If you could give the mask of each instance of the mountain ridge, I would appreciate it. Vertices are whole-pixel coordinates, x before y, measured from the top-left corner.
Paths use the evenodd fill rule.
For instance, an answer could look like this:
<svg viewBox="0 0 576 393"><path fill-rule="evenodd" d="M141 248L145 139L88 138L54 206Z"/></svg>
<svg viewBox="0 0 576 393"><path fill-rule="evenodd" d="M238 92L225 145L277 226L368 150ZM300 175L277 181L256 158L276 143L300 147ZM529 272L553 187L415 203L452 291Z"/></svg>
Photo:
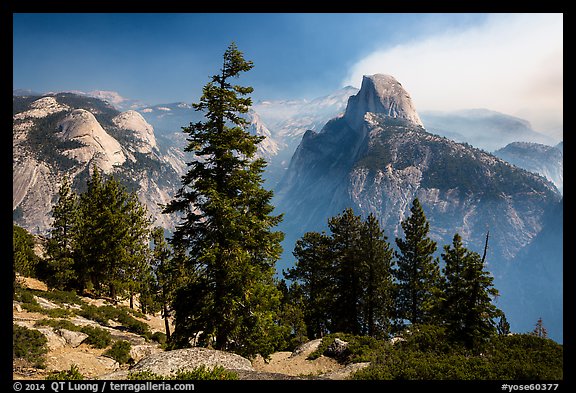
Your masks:
<svg viewBox="0 0 576 393"><path fill-rule="evenodd" d="M293 157L285 176L278 186L274 202L278 213L285 213L285 219L279 228L287 234L285 244L288 248L307 231L324 231L329 218L341 213L345 208L352 207L355 213L365 217L371 213L375 215L388 238L402 236L401 221L410 214L409 209L414 198L419 198L430 224L430 236L438 245L438 253L442 252L442 246L450 244L454 233L460 233L467 248L481 253L488 231L491 237L487 253L487 263L496 280L496 286L506 286L506 274L517 255L539 235L544 227L546 212L563 198L556 186L544 177L515 166L481 149L431 133L409 117L393 117L384 106L384 113L370 112L373 108L380 109L365 99L366 107L354 110L363 114L363 122L346 122L346 115L329 120L319 133L311 130L305 133ZM407 100L402 106L395 108L396 113L411 113L413 105ZM290 267L290 248L283 255L282 268ZM359 92L360 97L381 96L384 92ZM400 90L392 94L410 97ZM373 90L377 85L373 84L365 87ZM362 100L350 98L352 103Z"/></svg>

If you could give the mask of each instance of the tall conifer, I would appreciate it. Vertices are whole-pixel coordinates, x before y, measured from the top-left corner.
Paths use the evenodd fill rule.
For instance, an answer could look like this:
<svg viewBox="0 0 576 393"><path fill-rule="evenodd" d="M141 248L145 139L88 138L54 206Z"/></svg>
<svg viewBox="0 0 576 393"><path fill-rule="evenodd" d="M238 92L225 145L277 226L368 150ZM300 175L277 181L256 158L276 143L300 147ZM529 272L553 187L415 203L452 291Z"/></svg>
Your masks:
<svg viewBox="0 0 576 393"><path fill-rule="evenodd" d="M419 201L417 197L413 202L411 209L411 215L401 223L404 234L404 239L398 237L396 241L399 251L395 253L397 260L397 268L393 271L397 282L397 311L400 321L407 320L413 324L432 323L435 315L433 311L436 305L440 282L439 262L433 255L437 247L436 242L429 238L429 224Z"/></svg>
<svg viewBox="0 0 576 393"><path fill-rule="evenodd" d="M233 80L253 67L252 62L246 61L234 43L224 52L222 69L204 86L201 98L193 107L204 114L204 120L192 124L182 129L188 135L186 151L194 153L195 159L188 163L189 170L182 178L182 187L165 209L165 213L182 213L182 221L177 225L172 240L173 245L184 247L189 257L190 284L179 293L176 303L176 324L174 334L182 345L187 345L189 338L199 335L199 342L220 349L226 349L250 356L260 353L266 355L273 350L271 343L277 340L276 311L280 304L280 295L274 283L275 263L280 256L283 233L271 231L281 220L280 216L272 216L273 207L270 203L273 193L262 188L265 160L255 158L257 145L264 137L250 135L246 130L247 122L243 116L252 104L248 96L254 89L233 84Z"/></svg>

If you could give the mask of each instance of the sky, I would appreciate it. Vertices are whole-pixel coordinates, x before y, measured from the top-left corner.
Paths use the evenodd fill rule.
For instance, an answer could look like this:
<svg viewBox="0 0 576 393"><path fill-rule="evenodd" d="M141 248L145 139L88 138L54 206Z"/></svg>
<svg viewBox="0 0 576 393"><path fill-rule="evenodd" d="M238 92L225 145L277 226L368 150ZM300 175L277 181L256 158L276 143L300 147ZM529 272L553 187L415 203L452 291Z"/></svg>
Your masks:
<svg viewBox="0 0 576 393"><path fill-rule="evenodd" d="M562 140L563 114L563 14L401 13L232 13L181 13L145 13L17 14L13 15L13 87L41 92L104 90L117 92L119 96L151 104L198 101L203 85L220 69L223 53L233 40L247 59L254 62L254 68L242 76L238 83L254 87L253 100L311 99L328 94L347 85L360 87L362 75L382 73L394 76L409 92L418 111L448 111L472 108L486 108L526 119L539 131Z"/></svg>

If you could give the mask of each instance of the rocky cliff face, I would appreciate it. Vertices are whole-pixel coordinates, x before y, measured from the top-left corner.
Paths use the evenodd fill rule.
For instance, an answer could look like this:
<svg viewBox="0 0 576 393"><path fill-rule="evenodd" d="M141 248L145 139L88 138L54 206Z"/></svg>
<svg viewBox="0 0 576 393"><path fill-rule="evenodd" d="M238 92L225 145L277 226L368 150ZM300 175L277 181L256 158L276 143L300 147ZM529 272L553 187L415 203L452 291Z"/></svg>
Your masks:
<svg viewBox="0 0 576 393"><path fill-rule="evenodd" d="M282 228L287 232L287 248L293 246L293 242L306 231L326 229L327 218L340 213L347 207L353 207L356 213L364 215L373 213L379 218L389 237L402 236L400 223L407 215L414 197L419 198L431 224L431 235L440 245L450 244L452 236L457 232L465 239L472 250L482 251L484 237L489 229L491 237L488 259L490 263L503 264L511 259L540 232L545 208L560 200L560 194L552 183L539 176L515 167L496 157L478 149L426 132L407 92L390 76L376 75L365 77L360 92L351 98L344 116L329 121L319 133L307 131L295 153L285 177L278 187L276 201L277 211L285 213L285 221Z"/></svg>
<svg viewBox="0 0 576 393"><path fill-rule="evenodd" d="M344 116L350 126L354 129L361 127L365 121L364 117L366 113L376 113L390 121L400 120L404 120L417 126L424 127L415 109L410 96L404 89L399 82L395 80L392 76L380 74L370 76L364 76L360 91L355 95L350 97L348 103Z"/></svg>
<svg viewBox="0 0 576 393"><path fill-rule="evenodd" d="M130 191L135 191L156 220L155 224L171 229L175 222L174 217L163 215L158 204L167 204L180 184L179 178L184 168L183 157L170 149L159 146L156 141L153 127L136 111L119 112L99 99L66 93L43 97L14 97L13 136L13 214L14 222L34 233L46 234L51 225L51 209L57 198L58 190L64 176L71 176L76 191L82 191L93 164L106 174L115 176L125 184Z"/></svg>

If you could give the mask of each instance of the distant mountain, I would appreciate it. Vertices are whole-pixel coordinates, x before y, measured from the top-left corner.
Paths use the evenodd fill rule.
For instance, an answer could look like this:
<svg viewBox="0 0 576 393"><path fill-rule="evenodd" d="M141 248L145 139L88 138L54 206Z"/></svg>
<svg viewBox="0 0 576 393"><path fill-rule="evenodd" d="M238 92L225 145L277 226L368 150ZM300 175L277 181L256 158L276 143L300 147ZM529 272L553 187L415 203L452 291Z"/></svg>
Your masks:
<svg viewBox="0 0 576 393"><path fill-rule="evenodd" d="M161 214L159 204L166 204L180 185L180 176L184 168L179 151L161 146L157 143L153 127L136 111L120 112L107 102L93 97L68 93L60 93L42 97L13 97L13 219L15 223L34 233L45 234L51 225L51 209L57 198L58 190L65 176L71 176L75 191L82 191L93 164L107 174L112 174L132 191L136 192L156 220L156 224L170 229L175 225L174 217Z"/></svg>
<svg viewBox="0 0 576 393"><path fill-rule="evenodd" d="M555 145L558 141L534 130L529 122L523 119L486 109L468 109L459 111L445 112L434 111L430 112L422 112L421 117L427 131L446 137L458 142L467 143L490 152L501 148L512 142L531 142L549 145Z"/></svg>
<svg viewBox="0 0 576 393"><path fill-rule="evenodd" d="M525 142L513 142L500 149L496 150L493 154L512 164L535 173L540 174L554 183L561 193L563 190L563 144L561 143L555 147L535 143Z"/></svg>
<svg viewBox="0 0 576 393"><path fill-rule="evenodd" d="M191 105L183 102L176 102L178 103L160 104L144 107L137 110L154 128L159 135L170 135L176 132L182 133L182 127L186 127L192 122L196 122L202 120L202 115L193 109Z"/></svg>
<svg viewBox="0 0 576 393"><path fill-rule="evenodd" d="M372 212L378 218L390 239L403 236L400 222L410 214L409 209L414 198L418 197L429 220L432 238L438 242L439 252L444 244L450 244L454 234L459 233L471 250L482 252L486 232L491 232L487 259L489 268L496 277L496 285L506 285L505 275L510 265L520 252L541 233L547 212L560 201L561 195L554 184L540 176L514 166L501 159L482 150L427 132L408 94L394 78L384 75L364 76L360 92L350 98L344 115L328 121L320 131L307 130L291 161L286 174L276 189L275 205L278 213L286 214L280 228L286 233L285 252L281 268L289 267L293 263L290 255L295 241L307 231L325 230L327 219L351 206L357 214L365 216Z"/></svg>
<svg viewBox="0 0 576 393"><path fill-rule="evenodd" d="M347 86L328 95L319 97L311 100L290 100L262 101L254 104L253 108L269 126L273 133L274 137L286 146L284 153L289 159L292 155L300 140L305 131L310 130L319 130L327 121L336 116L343 114L347 104L349 97L357 93L359 89L349 86Z"/></svg>
<svg viewBox="0 0 576 393"><path fill-rule="evenodd" d="M24 97L29 96L41 96L42 94L43 93L36 92L30 89L13 89L13 96L20 96Z"/></svg>

